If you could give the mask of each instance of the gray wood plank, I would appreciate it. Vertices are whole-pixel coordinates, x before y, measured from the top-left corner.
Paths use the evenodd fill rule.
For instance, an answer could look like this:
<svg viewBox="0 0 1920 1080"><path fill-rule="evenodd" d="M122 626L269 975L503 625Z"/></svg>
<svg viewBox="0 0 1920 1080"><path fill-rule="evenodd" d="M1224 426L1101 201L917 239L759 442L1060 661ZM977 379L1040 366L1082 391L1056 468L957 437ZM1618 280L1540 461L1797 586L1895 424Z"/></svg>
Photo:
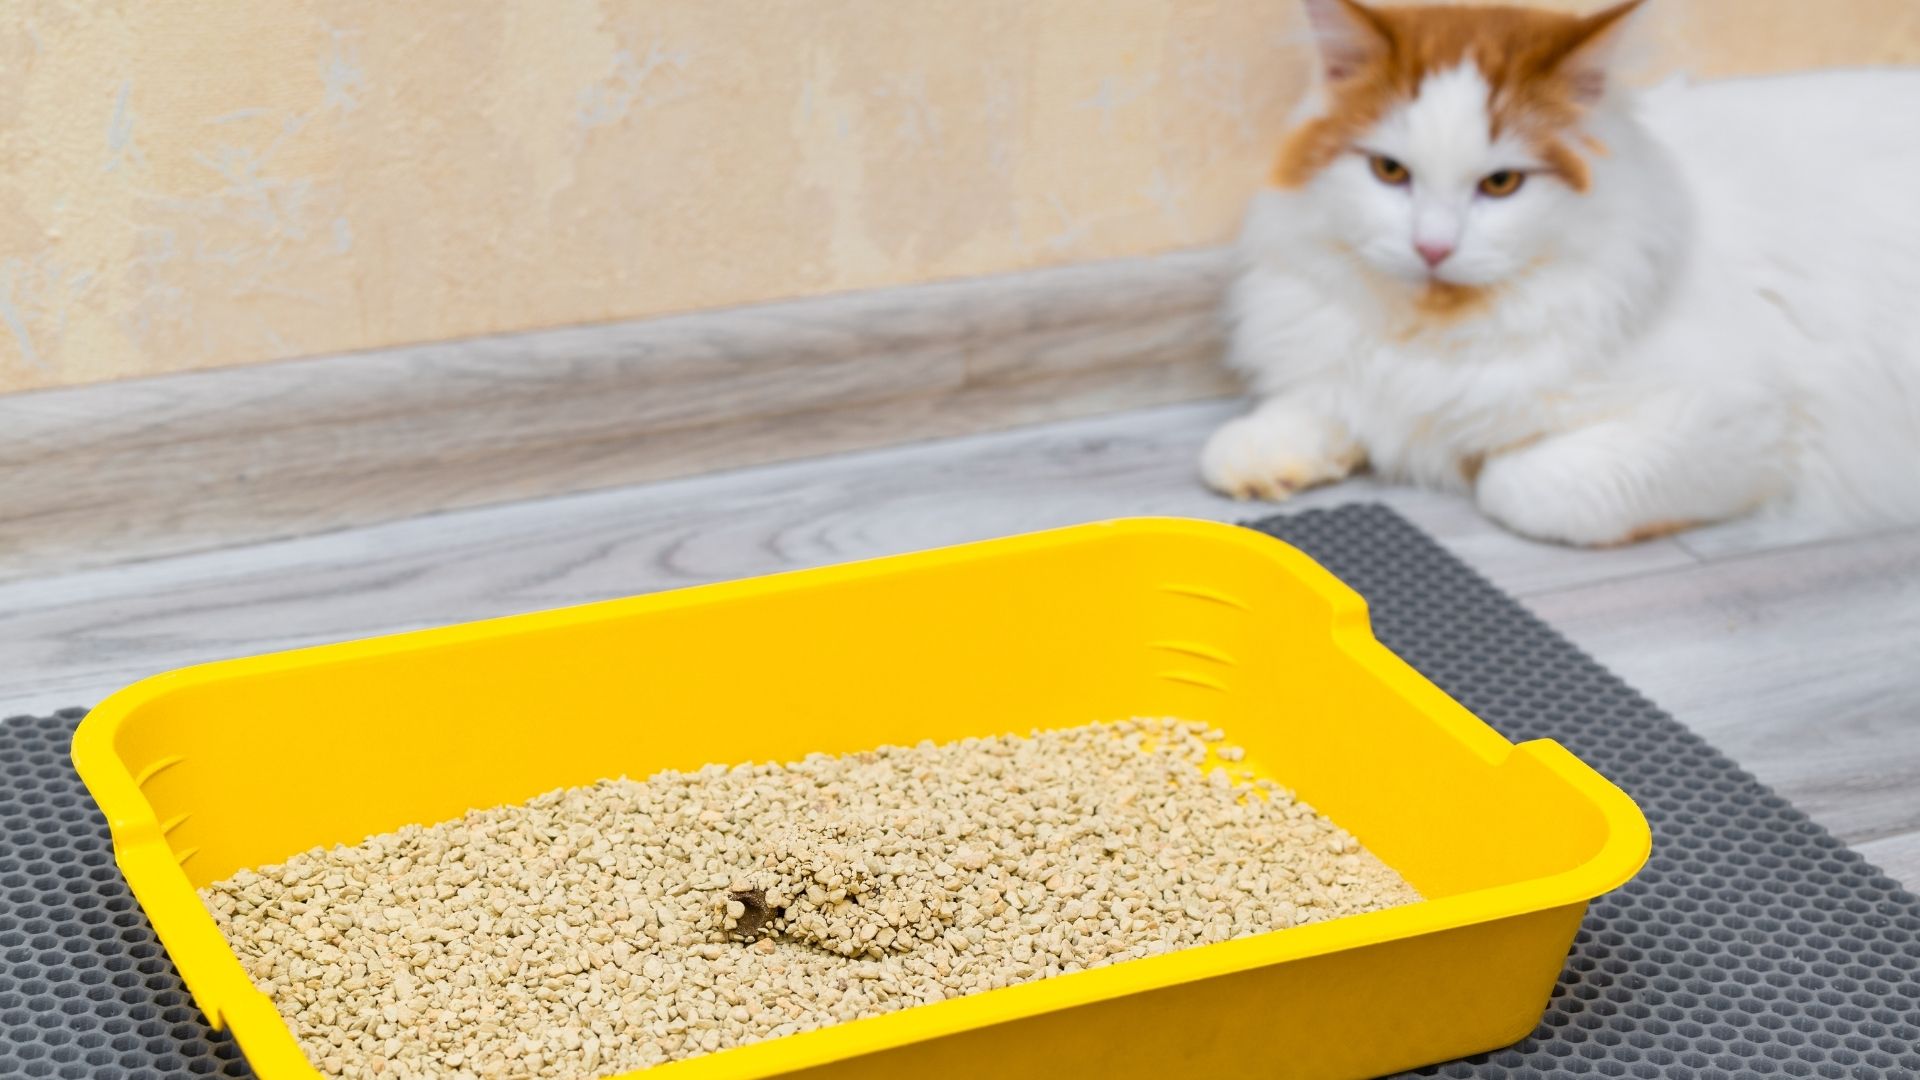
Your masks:
<svg viewBox="0 0 1920 1080"><path fill-rule="evenodd" d="M1699 566L1533 596L1529 606L1629 681L1850 843L1920 830L1920 529L1727 558Z"/></svg>
<svg viewBox="0 0 1920 1080"><path fill-rule="evenodd" d="M1911 832L1869 841L1855 845L1856 850L1911 892L1920 893L1920 832Z"/></svg>
<svg viewBox="0 0 1920 1080"><path fill-rule="evenodd" d="M37 711L94 701L144 675L200 661L543 608L890 553L1117 516L1166 513L1232 521L1273 510L1214 497L1197 483L1194 465L1202 439L1239 405L1203 402L600 492L442 514L322 535L0 584L0 711ZM1680 547L1664 541L1606 553L1573 551L1522 541L1491 526L1457 497L1389 488L1364 480L1300 497L1301 507L1377 498L1401 510L1506 588L1520 593L1635 575L1694 562Z"/></svg>
<svg viewBox="0 0 1920 1080"><path fill-rule="evenodd" d="M1691 530L1674 537L1679 544L1702 560L1707 561L1815 544L1864 534L1859 532L1847 533L1814 525L1803 525L1764 516L1751 516L1732 521Z"/></svg>

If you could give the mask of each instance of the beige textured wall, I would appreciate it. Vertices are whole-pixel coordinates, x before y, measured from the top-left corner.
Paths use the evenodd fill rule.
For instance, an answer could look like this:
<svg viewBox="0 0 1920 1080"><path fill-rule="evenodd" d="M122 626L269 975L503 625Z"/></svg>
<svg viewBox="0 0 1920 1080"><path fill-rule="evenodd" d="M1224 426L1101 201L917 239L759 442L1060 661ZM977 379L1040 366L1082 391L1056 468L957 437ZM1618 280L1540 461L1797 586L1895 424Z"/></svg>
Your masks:
<svg viewBox="0 0 1920 1080"><path fill-rule="evenodd" d="M617 318L1162 250L1223 239L1260 174L1283 114L1307 80L1296 0L172 0L0 0L0 390L48 386L472 334ZM1657 63L1717 74L1920 58L1920 4L1912 0L1652 0Z"/></svg>

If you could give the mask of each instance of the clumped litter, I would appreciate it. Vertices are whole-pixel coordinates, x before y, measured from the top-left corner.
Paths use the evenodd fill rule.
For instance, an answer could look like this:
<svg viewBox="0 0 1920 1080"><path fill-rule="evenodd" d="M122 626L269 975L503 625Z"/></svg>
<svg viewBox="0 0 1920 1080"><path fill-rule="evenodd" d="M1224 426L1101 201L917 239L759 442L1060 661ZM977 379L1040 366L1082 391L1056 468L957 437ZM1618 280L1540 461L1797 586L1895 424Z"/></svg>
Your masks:
<svg viewBox="0 0 1920 1080"><path fill-rule="evenodd" d="M1417 893L1348 834L1277 785L1239 768L1243 754L1202 723L1143 720L806 759L795 764L723 766L596 783L300 856L208 886L201 896L259 988L271 997L317 1068L332 1076L537 1078L609 1075L988 989L1417 901Z"/></svg>

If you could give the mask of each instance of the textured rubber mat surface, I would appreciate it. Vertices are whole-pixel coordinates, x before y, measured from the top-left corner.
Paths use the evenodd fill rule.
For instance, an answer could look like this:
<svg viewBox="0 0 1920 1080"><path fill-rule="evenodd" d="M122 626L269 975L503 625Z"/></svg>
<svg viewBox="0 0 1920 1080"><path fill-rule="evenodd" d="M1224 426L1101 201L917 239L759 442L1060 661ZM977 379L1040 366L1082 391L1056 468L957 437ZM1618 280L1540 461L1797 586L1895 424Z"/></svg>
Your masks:
<svg viewBox="0 0 1920 1080"><path fill-rule="evenodd" d="M108 827L69 763L69 744L83 709L48 717L0 720L0 1078L48 1077L113 1079L197 1076L252 1076L229 1037L209 1031L113 862Z"/></svg>
<svg viewBox="0 0 1920 1080"><path fill-rule="evenodd" d="M1414 1074L1516 1080L1580 1075L1731 1080L1752 1076L1920 1078L1920 903L1389 511L1373 506L1274 518L1257 526L1304 549L1369 598L1380 638L1511 739L1554 738L1625 788L1644 808L1654 829L1654 857L1634 883L1594 904L1540 1030L1514 1048ZM108 1078L251 1075L230 1040L207 1030L113 864L108 830L68 764L68 744L80 711L0 722L0 1077Z"/></svg>

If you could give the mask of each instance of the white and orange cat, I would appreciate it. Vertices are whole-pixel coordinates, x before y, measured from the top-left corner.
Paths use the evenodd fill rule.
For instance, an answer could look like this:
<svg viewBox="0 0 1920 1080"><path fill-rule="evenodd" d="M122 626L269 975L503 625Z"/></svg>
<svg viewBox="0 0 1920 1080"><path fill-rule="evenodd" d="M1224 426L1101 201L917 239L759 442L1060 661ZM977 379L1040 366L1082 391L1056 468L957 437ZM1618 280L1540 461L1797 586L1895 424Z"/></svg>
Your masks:
<svg viewBox="0 0 1920 1080"><path fill-rule="evenodd" d="M1232 302L1231 361L1261 399L1255 410L1218 430L1204 451L1202 473L1213 486L1236 496L1278 498L1368 466L1388 477L1471 492L1486 514L1526 536L1574 544L1613 545L1763 509L1819 532L1920 520L1920 71L1835 72L1635 91L1611 75L1610 53L1638 0L1586 16L1497 7L1374 7L1350 0L1306 0L1326 75L1247 217Z"/></svg>

